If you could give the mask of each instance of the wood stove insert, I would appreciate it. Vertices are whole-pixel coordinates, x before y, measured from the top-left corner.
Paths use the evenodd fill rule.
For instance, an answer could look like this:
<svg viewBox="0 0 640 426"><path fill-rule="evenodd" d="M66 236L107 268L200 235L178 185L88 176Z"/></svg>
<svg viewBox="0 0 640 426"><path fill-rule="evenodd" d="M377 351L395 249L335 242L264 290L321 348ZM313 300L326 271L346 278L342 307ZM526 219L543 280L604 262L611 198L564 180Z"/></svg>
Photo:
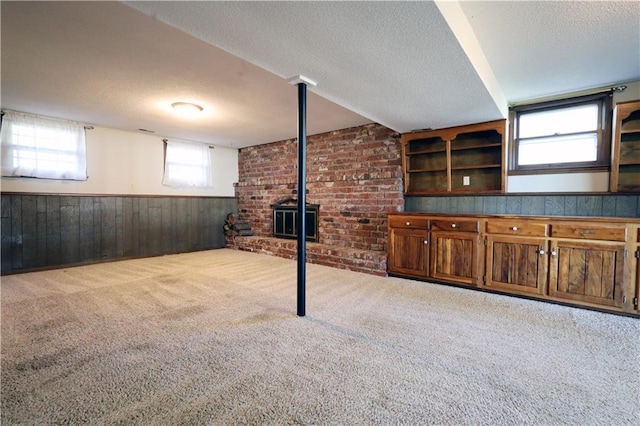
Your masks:
<svg viewBox="0 0 640 426"><path fill-rule="evenodd" d="M297 239L297 231L296 227L297 219L297 199L289 198L272 205L273 213L273 236L278 238ZM318 223L319 205L311 204L306 204L306 241L311 242L318 242Z"/></svg>

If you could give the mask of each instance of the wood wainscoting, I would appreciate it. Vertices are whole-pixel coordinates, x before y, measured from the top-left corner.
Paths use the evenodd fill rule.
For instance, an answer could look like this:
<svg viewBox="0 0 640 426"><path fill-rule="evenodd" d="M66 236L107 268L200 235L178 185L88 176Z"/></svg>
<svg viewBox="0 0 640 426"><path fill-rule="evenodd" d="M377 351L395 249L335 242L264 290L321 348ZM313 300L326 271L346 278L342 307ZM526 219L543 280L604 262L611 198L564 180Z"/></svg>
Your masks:
<svg viewBox="0 0 640 426"><path fill-rule="evenodd" d="M227 214L238 211L235 197L138 196L132 195L70 195L15 193L1 193L1 208L2 274L128 258L143 257L225 247L223 228Z"/></svg>

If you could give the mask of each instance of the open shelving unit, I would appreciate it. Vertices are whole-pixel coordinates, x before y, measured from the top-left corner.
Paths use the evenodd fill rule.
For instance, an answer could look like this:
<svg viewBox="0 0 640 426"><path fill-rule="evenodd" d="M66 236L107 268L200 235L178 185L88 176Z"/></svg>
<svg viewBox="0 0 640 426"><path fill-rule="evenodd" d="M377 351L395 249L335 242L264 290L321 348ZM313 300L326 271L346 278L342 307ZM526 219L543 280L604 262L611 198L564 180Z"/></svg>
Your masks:
<svg viewBox="0 0 640 426"><path fill-rule="evenodd" d="M612 165L610 185L611 192L640 192L640 100L617 103L614 113L614 138L612 148Z"/></svg>
<svg viewBox="0 0 640 426"><path fill-rule="evenodd" d="M405 176L410 173L413 186L419 188L432 188L439 191L446 191L447 187L447 141L438 136L414 139L406 147Z"/></svg>
<svg viewBox="0 0 640 426"><path fill-rule="evenodd" d="M495 121L424 132L407 133L401 136L403 152L403 167L405 183L405 195L413 195L444 193L498 193L506 191L506 153L505 144L506 120Z"/></svg>

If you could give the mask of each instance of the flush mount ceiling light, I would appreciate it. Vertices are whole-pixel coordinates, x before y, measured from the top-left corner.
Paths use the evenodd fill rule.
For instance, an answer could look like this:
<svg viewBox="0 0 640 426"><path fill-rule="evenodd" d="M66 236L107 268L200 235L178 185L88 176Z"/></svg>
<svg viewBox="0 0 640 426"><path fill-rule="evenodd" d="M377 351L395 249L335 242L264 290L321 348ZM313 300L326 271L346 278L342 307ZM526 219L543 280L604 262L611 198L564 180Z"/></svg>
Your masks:
<svg viewBox="0 0 640 426"><path fill-rule="evenodd" d="M199 105L193 103L187 102L175 102L170 105L176 113L182 116L189 117L194 117L203 111L203 107Z"/></svg>

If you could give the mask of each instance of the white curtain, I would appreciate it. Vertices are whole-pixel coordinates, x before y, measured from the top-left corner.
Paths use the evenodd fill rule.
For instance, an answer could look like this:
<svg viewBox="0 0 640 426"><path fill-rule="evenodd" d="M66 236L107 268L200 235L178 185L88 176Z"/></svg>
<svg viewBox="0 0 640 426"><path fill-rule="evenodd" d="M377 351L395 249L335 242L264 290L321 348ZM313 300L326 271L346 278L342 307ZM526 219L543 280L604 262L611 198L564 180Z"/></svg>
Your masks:
<svg viewBox="0 0 640 426"><path fill-rule="evenodd" d="M182 187L212 187L211 159L209 146L203 144L172 141L166 141L165 166L163 184L167 186Z"/></svg>
<svg viewBox="0 0 640 426"><path fill-rule="evenodd" d="M11 111L6 111L2 119L2 125L0 133L1 145L1 166L2 176L14 176L72 180L86 180L86 151L85 130L83 124L47 118Z"/></svg>

